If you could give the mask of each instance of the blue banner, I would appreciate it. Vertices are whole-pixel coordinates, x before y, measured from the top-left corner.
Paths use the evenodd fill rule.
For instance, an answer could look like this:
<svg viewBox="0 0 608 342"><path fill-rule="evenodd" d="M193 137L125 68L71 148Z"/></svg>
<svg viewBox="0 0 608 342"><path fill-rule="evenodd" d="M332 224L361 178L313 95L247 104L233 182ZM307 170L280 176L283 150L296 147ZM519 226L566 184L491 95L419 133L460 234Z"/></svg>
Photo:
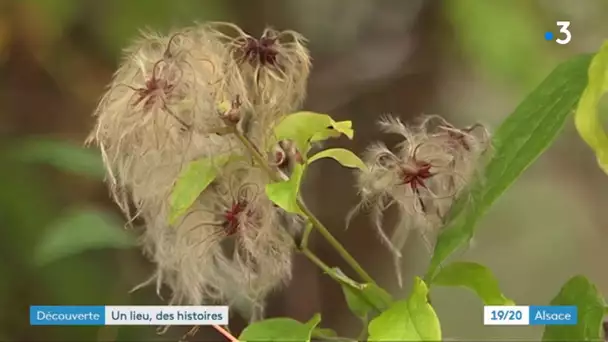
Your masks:
<svg viewBox="0 0 608 342"><path fill-rule="evenodd" d="M30 325L46 326L51 325L73 326L77 325L84 326L125 325L227 325L229 316L228 306L30 306Z"/></svg>
<svg viewBox="0 0 608 342"><path fill-rule="evenodd" d="M577 306L530 306L529 316L530 321L530 325L576 325L578 321L577 312Z"/></svg>
<svg viewBox="0 0 608 342"><path fill-rule="evenodd" d="M30 306L30 325L79 325L98 326L105 325L105 306Z"/></svg>

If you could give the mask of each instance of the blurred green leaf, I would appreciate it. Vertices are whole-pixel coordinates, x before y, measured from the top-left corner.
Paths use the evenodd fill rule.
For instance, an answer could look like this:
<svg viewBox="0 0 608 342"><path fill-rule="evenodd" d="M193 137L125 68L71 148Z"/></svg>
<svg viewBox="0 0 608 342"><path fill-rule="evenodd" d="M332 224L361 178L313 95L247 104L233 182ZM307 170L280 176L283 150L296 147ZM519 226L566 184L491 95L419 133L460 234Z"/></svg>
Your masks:
<svg viewBox="0 0 608 342"><path fill-rule="evenodd" d="M440 264L456 250L470 241L473 236L477 222L493 204L542 152L547 149L561 131L567 118L577 103L587 83L587 70L592 56L584 55L565 62L555 69L516 109L502 124L496 131L493 141L494 154L484 172L485 179L472 185L470 196L462 196L454 205L449 215L448 223L438 238L425 279L432 279Z"/></svg>
<svg viewBox="0 0 608 342"><path fill-rule="evenodd" d="M19 250L25 252L25 255L31 255L31 247L37 238L41 226L55 216L56 204L51 199L49 189L39 171L20 161L5 153L13 151L11 147L10 151L3 150L0 154L0 188L0 218L6 226L20 227L16 229L8 229L3 236L9 241L19 241ZM36 208L36 215L32 215L32 208ZM15 245L9 244L9 248Z"/></svg>
<svg viewBox="0 0 608 342"><path fill-rule="evenodd" d="M91 253L74 258L67 258L40 268L34 263L42 239L49 234L49 223L58 218L58 209L62 204L57 199L57 189L51 185L44 169L37 168L16 158L15 141L6 141L0 144L0 207L0 227L4 227L1 244L0 263L0 282L8 280L10 288L0 294L0 308L14 308L9 315L7 310L3 316L0 309L0 318L8 328L6 337L16 341L28 328L21 318L27 315L27 306L32 302L40 302L62 304L124 304L109 294L115 286L107 286L107 279L118 269L111 258L99 258L99 254ZM96 332L95 327L75 331L69 327L58 327L44 333L45 338L52 340L65 340L66 335L75 341L93 340ZM112 283L122 284L122 293L127 293L129 285L120 281L120 276ZM115 226L120 227L121 222L117 222Z"/></svg>
<svg viewBox="0 0 608 342"><path fill-rule="evenodd" d="M433 279L431 285L448 286L454 286L465 287L475 292L483 301L484 305L516 305L513 301L505 297L501 291L497 280L488 268L479 264L471 262L455 262L443 267Z"/></svg>
<svg viewBox="0 0 608 342"><path fill-rule="evenodd" d="M600 51L595 56L591 62L588 72L588 84L579 102L575 115L575 125L580 135L587 144L593 149L597 156L598 162L604 172L608 174L608 136L604 128L598 112L598 106L601 98L608 90L608 41L603 44Z"/></svg>
<svg viewBox="0 0 608 342"><path fill-rule="evenodd" d="M575 276L568 281L561 289L558 295L551 301L550 305L577 305L578 321L576 325L548 325L545 329L543 336L543 341L604 341L602 325L603 321L605 302L595 286L587 279L583 276Z"/></svg>
<svg viewBox="0 0 608 342"><path fill-rule="evenodd" d="M297 164L294 168L289 180L268 184L266 187L266 194L271 201L287 212L292 213L303 214L303 213L298 204L299 190L305 168L301 165Z"/></svg>
<svg viewBox="0 0 608 342"><path fill-rule="evenodd" d="M105 171L100 153L92 149L88 149L66 141L46 139L40 139L32 138L26 140L10 151L12 157L17 160L28 163L40 163L50 165L60 170L81 175L87 176L94 179L103 179L105 175Z"/></svg>
<svg viewBox="0 0 608 342"><path fill-rule="evenodd" d="M428 294L428 289L425 283L420 278L416 277L412 292L408 299L393 303L385 312L371 321L368 328L370 341L441 341L441 330L438 318L434 310L427 300Z"/></svg>
<svg viewBox="0 0 608 342"><path fill-rule="evenodd" d="M318 141L342 135L343 134L352 140L354 133L352 126L352 122L348 121L336 122L329 115L310 112L296 112L288 115L274 127L274 133L275 137L278 141L285 140L290 140L294 142L302 157L306 159L311 146L311 141Z"/></svg>
<svg viewBox="0 0 608 342"><path fill-rule="evenodd" d="M125 48L128 43L133 40L140 30L147 28L166 32L171 29L192 24L193 21L227 20L226 2L218 0L209 0L205 1L193 0L168 1L162 0L106 0L97 18L97 25L96 29L101 38L104 45L113 55L118 57L121 50Z"/></svg>
<svg viewBox="0 0 608 342"><path fill-rule="evenodd" d="M335 160L342 165L349 168L358 168L364 171L367 167L363 161L356 155L351 151L346 149L340 148L333 148L331 149L324 150L314 155L308 160L308 165L315 161L324 158L331 158Z"/></svg>
<svg viewBox="0 0 608 342"><path fill-rule="evenodd" d="M180 174L175 184L170 196L170 206L169 223L174 224L192 205L204 190L215 180L222 168L235 157L229 154L226 154L211 158L207 157L196 160L190 163Z"/></svg>
<svg viewBox="0 0 608 342"><path fill-rule="evenodd" d="M60 33L63 28L69 26L78 18L77 14L78 14L83 2L79 0L63 0L59 1L55 0L21 0L27 3L31 6L30 8L35 9L45 16L48 21L48 25L45 26L46 29L53 28L55 34Z"/></svg>
<svg viewBox="0 0 608 342"><path fill-rule="evenodd" d="M10 271L8 263L0 262L0 274L3 276L0 276L0 307L7 307L6 304L8 302L7 298L7 294L9 294L11 290L11 281L8 279L11 279L11 275L14 271ZM0 315L1 318L1 312Z"/></svg>
<svg viewBox="0 0 608 342"><path fill-rule="evenodd" d="M289 318L273 318L253 323L246 327L238 338L242 342L272 342L270 341L283 342L290 341L299 342L310 341L312 333L321 320L320 314L316 314L305 324Z"/></svg>
<svg viewBox="0 0 608 342"><path fill-rule="evenodd" d="M130 248L137 245L135 239L122 228L121 221L107 212L89 209L90 210L74 210L65 214L54 222L43 235L34 256L35 263L39 266L43 266L64 258L82 253L86 251L109 248Z"/></svg>
<svg viewBox="0 0 608 342"><path fill-rule="evenodd" d="M455 30L458 47L466 53L474 66L484 68L484 74L495 75L518 85L532 86L536 83L558 62L549 49L552 46L543 40L542 33L547 30L546 22L539 20L542 12L535 12L538 2L522 0L496 0L492 1L464 0L446 2L444 9ZM526 51L526 54L514 54L513 51ZM557 31L557 26L548 28Z"/></svg>

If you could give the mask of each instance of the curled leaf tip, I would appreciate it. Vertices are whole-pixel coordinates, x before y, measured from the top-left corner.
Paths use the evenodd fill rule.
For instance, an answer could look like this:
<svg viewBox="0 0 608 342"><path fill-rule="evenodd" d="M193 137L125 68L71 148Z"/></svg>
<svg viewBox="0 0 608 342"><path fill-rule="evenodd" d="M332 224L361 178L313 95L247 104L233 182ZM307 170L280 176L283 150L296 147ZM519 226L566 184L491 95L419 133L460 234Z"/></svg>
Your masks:
<svg viewBox="0 0 608 342"><path fill-rule="evenodd" d="M331 158L335 160L343 166L350 168L357 168L362 170L366 170L367 168L366 164L357 156L351 151L346 149L340 148L334 148L330 149L324 150L312 156L308 161L309 164L317 160L324 158Z"/></svg>

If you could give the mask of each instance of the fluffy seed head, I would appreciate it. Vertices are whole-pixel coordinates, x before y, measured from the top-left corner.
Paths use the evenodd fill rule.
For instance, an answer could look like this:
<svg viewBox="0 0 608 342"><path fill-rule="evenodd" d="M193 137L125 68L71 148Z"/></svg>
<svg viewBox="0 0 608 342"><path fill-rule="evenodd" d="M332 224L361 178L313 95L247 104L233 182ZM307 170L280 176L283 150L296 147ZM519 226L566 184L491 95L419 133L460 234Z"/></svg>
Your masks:
<svg viewBox="0 0 608 342"><path fill-rule="evenodd" d="M259 181L264 178L248 166L240 165L214 182L208 189L204 191L189 212L173 227L167 227L166 218L161 214L150 218L155 224L146 230L145 241L146 250L157 263L162 282L170 286L174 293L172 302L195 305L209 302L234 304L245 313L259 318L266 295L291 279L291 264L293 241L285 226L281 211L266 197Z"/></svg>
<svg viewBox="0 0 608 342"><path fill-rule="evenodd" d="M263 190L270 179L250 163L232 163L219 171L219 176L202 194L176 225L168 224L171 192L178 177L192 161L204 157L214 158L229 152L247 158L245 150L233 133L235 128L258 146L266 146L272 126L277 119L297 108L302 102L311 61L300 37L297 33L267 30L259 40L241 39L246 35L235 26L238 35L231 37L219 32L218 25L201 24L179 30L167 36L147 31L126 50L120 65L94 113L96 125L86 142L97 144L101 149L112 195L131 223L137 217L143 219L145 230L142 236L144 251L157 265L157 271L149 282L155 281L158 289L163 283L173 290L172 303L202 304L212 302L232 305L253 318L260 318L263 313L264 299L268 293L291 278L291 256L294 246L292 235L300 233L304 224L299 217L287 213L276 206L266 197ZM287 158L293 159L291 148L280 145Z"/></svg>
<svg viewBox="0 0 608 342"><path fill-rule="evenodd" d="M265 29L260 38L256 38L246 33L235 25L226 23L212 23L208 26L218 37L229 45L240 73L251 89L255 90L252 100L256 107L258 114L264 113L271 122L278 116L284 115L294 111L302 104L306 93L306 88L311 66L311 61L305 38L295 31L279 31L269 28Z"/></svg>
<svg viewBox="0 0 608 342"><path fill-rule="evenodd" d="M86 142L97 144L102 151L114 197L124 211L128 211L126 193L135 191L134 196L147 201L150 197L149 191L168 190L152 181L157 178L150 175L157 168L165 169L165 176L171 179L181 168L181 164L192 158L221 153L235 146L233 137L220 137L209 133L220 127L222 123L216 112L216 103L219 99L232 97L244 92L244 83L219 81L223 73L224 60L230 56L229 50L211 36L196 28L187 28L167 36L149 32L142 33L140 38L127 48L120 66L94 113L98 123Z"/></svg>
<svg viewBox="0 0 608 342"><path fill-rule="evenodd" d="M388 116L381 119L379 124L382 132L400 135L403 139L393 151L380 142L370 146L365 153L363 159L368 166L367 170L358 171L357 184L362 200L349 214L348 220L361 209L369 210L373 224L382 240L397 259L411 229L420 231L429 248L436 232L444 224L443 220L455 199L465 191L476 173L482 153L487 149L488 133L480 124L464 129L457 129L439 116L425 116L414 125L407 126L397 119ZM391 237L383 228L383 212L393 204L399 211L399 225L394 228ZM481 138L471 133L477 128L484 133Z"/></svg>

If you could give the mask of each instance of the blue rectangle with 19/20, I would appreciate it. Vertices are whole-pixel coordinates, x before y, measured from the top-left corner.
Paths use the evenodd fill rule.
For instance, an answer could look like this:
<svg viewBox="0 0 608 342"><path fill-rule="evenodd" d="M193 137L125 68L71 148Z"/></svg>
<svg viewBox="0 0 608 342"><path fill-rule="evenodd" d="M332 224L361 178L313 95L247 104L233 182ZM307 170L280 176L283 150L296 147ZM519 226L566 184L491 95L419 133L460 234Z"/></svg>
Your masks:
<svg viewBox="0 0 608 342"><path fill-rule="evenodd" d="M529 313L530 325L576 325L578 320L577 313L577 306L529 306Z"/></svg>
<svg viewBox="0 0 608 342"><path fill-rule="evenodd" d="M77 325L100 326L105 324L105 306L30 306L30 325L46 326L53 325L57 325L68 326Z"/></svg>

